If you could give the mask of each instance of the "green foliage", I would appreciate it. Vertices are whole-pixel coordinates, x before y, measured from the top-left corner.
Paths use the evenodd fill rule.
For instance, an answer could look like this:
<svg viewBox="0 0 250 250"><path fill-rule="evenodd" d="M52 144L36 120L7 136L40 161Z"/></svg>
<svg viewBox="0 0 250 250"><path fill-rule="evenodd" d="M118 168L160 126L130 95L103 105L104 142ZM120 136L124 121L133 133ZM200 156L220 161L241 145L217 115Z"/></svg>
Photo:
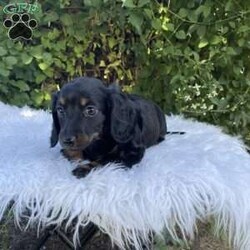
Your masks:
<svg viewBox="0 0 250 250"><path fill-rule="evenodd" d="M192 0L185 4L180 0L167 1L147 0L62 0L58 1L44 0L41 6L42 11L33 15L38 22L38 26L34 31L33 40L24 42L20 41L12 41L8 39L6 29L0 25L0 31L2 35L0 42L0 100L18 105L27 104L37 108L48 108L51 93L75 76L83 75L96 76L108 82L117 81L123 86L125 90L137 92L155 101L168 113L180 113L206 121L223 126L228 131L234 133L240 133L250 142L250 74L249 70L250 30L250 4L246 1L223 0L219 2L210 0L199 1Z"/></svg>

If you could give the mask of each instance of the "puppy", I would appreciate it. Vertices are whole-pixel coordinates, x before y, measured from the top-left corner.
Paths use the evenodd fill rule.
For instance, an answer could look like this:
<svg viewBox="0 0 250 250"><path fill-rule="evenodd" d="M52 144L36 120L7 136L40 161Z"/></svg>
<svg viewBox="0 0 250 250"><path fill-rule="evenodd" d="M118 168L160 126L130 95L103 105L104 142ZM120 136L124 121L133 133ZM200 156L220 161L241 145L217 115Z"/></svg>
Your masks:
<svg viewBox="0 0 250 250"><path fill-rule="evenodd" d="M54 94L52 100L52 110L53 124L51 136L51 147L53 147L59 142L62 148L63 154L70 160L79 160L88 159L90 163L79 166L72 173L78 177L83 177L96 165L112 162L122 163L125 167L130 167L140 161L144 155L145 149L162 141L167 132L167 128L164 114L157 105L136 95L122 93L118 88L111 88L105 87L101 81L94 78L84 77L80 77L75 79L71 82L63 86L61 90Z"/></svg>

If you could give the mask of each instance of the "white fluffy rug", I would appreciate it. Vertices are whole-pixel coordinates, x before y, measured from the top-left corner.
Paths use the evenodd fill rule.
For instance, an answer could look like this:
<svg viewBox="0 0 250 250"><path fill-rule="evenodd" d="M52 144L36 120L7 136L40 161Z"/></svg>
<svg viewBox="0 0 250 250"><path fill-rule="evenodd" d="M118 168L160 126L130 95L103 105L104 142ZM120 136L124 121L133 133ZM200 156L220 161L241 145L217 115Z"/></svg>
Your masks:
<svg viewBox="0 0 250 250"><path fill-rule="evenodd" d="M147 238L149 232L153 231L159 235L165 227L175 237L176 225L183 234L192 237L197 219L204 219L212 217L216 220L217 230L224 229L236 249L250 250L250 157L240 140L222 133L220 128L175 116L167 117L168 129L174 131L186 131L186 135L170 135L160 144L148 149L141 163L127 171L118 168L113 164L92 172L85 178L77 180L71 173L74 166L61 156L59 146L51 149L49 145L49 141L51 126L51 117L49 113L42 111L34 111L28 108L21 109L0 103L0 220L11 199L15 201L13 208L16 219L20 218L27 207L32 210L29 223L38 222L42 225L53 223L59 224L64 220L68 221L68 226L74 218L79 218L75 230L75 241L80 226L92 221L109 234L112 240L122 248L126 242L135 244L136 249L140 249L139 237Z"/></svg>

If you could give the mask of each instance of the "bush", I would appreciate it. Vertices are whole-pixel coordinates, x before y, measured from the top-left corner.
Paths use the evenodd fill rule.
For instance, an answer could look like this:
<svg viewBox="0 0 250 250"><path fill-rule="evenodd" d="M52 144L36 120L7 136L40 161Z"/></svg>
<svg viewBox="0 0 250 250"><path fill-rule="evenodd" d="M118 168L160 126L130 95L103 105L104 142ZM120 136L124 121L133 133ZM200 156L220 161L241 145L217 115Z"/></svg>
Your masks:
<svg viewBox="0 0 250 250"><path fill-rule="evenodd" d="M0 25L0 32L7 35L1 37L0 46L0 100L17 105L27 104L36 108L49 108L50 94L65 83L76 76L82 75L97 76L107 82L118 81L126 91L131 91L139 93L155 101L168 113L179 113L223 126L228 131L232 133L240 133L250 142L250 85L249 60L250 38L249 5L246 1L223 0L219 2L210 0L202 1L192 0L184 4L182 0L164 1L148 0L63 0L57 1L45 0L41 7L42 11L33 15L38 22L38 26L34 31L33 40L24 42L20 41L15 42L8 39L6 29Z"/></svg>

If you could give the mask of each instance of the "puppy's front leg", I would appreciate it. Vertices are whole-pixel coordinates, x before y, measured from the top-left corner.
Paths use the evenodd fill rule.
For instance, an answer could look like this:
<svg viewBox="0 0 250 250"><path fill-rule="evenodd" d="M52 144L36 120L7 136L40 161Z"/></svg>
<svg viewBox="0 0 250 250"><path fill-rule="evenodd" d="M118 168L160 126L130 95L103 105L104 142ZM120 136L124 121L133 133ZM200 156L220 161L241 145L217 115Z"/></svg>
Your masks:
<svg viewBox="0 0 250 250"><path fill-rule="evenodd" d="M79 163L76 168L72 171L73 175L77 177L78 178L82 178L86 176L91 170L92 169L98 165L100 163L92 161L86 164L82 163ZM82 151L71 150L67 149L62 149L61 151L64 156L70 161L76 161L80 162L84 160L83 154Z"/></svg>
<svg viewBox="0 0 250 250"><path fill-rule="evenodd" d="M78 178L82 178L86 176L90 171L98 165L100 165L98 164L100 163L92 161L94 162L92 162L85 164L79 164L76 169L75 169L72 171L73 175L77 177Z"/></svg>

